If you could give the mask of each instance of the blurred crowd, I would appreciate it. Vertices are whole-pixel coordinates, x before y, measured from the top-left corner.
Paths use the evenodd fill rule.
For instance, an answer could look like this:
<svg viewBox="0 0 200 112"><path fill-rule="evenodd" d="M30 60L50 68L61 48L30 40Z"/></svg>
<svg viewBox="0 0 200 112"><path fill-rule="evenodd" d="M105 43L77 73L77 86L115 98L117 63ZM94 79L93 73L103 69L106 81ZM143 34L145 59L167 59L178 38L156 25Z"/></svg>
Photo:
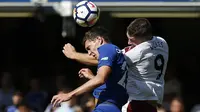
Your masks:
<svg viewBox="0 0 200 112"><path fill-rule="evenodd" d="M76 97L67 102L63 102L62 104L57 107L53 107L50 103L51 99L53 95L62 93L66 93L72 90L72 88L65 84L65 77L64 75L54 76L55 82L49 82L45 89L41 88L41 83L40 78L36 77L32 77L28 82L29 85L24 85L29 87L27 91L21 90L17 90L12 80L13 80L12 74L8 72L3 72L1 76L0 101L0 112L91 112L91 110L93 110L95 104L94 103L94 99L91 94L92 93L87 93L82 96L76 98ZM55 88L50 85L52 84L50 83L55 84ZM50 91L48 90L53 90L54 91Z"/></svg>
<svg viewBox="0 0 200 112"><path fill-rule="evenodd" d="M24 81L29 85L23 85L28 87L27 91L16 89L15 85L13 83L13 77L11 73L7 72L3 72L1 75L1 81L0 79L1 84L0 93L0 112L92 112L93 108L95 107L94 100L94 99L91 93L87 93L79 97L75 97L69 101L67 102L63 102L60 106L56 107L52 107L50 103L51 99L53 95L62 93L66 93L74 89L67 84L66 83L67 79L65 75L60 75L53 77L53 81L49 81L45 87L40 86L42 82L39 77L32 77L27 81L29 82ZM181 90L181 84L179 80L175 77L173 70L168 70L165 77L166 82L165 83L165 93L164 98L163 105L158 107L158 112L185 112L184 103L182 99ZM195 104L197 105L194 105L190 112L200 112L200 104ZM48 77L46 80L48 81ZM77 81L77 83L81 83L79 82Z"/></svg>

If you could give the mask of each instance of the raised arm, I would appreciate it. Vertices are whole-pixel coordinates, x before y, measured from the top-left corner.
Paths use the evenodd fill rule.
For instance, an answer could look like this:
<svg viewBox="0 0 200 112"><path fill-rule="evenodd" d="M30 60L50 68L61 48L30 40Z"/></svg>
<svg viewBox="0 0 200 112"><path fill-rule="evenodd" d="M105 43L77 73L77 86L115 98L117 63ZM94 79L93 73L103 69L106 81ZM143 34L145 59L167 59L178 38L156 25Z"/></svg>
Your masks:
<svg viewBox="0 0 200 112"><path fill-rule="evenodd" d="M86 53L82 53L76 52L74 57L74 61L75 60L83 64L94 66L97 66L98 64L98 60L91 56L90 56Z"/></svg>
<svg viewBox="0 0 200 112"><path fill-rule="evenodd" d="M63 48L63 52L64 54L67 58L75 60L83 64L94 66L97 66L98 62L98 60L91 56L90 56L86 53L80 53L75 50L74 46L73 46L69 43L67 43Z"/></svg>

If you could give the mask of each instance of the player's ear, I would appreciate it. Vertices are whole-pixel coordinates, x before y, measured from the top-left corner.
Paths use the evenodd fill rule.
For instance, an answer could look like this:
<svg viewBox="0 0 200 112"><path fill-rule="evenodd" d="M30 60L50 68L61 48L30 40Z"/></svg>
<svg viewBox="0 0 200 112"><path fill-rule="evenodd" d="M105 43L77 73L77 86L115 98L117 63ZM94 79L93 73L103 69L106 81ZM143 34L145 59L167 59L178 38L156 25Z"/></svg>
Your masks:
<svg viewBox="0 0 200 112"><path fill-rule="evenodd" d="M98 35L97 39L101 45L102 43L103 45L103 38L99 36Z"/></svg>

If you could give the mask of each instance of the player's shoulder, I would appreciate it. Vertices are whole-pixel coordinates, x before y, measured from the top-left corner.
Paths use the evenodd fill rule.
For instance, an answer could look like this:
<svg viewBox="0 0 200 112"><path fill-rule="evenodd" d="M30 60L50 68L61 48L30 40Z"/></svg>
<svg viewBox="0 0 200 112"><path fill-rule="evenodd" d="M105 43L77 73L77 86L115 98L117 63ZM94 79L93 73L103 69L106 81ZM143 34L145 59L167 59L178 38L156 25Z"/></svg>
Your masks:
<svg viewBox="0 0 200 112"><path fill-rule="evenodd" d="M140 44L135 46L135 47L130 50L130 51L135 53L135 54L139 53L139 54L143 52L145 50L146 50L150 48L147 42L144 42Z"/></svg>
<svg viewBox="0 0 200 112"><path fill-rule="evenodd" d="M99 47L98 50L109 51L110 52L120 50L118 46L114 45L115 44L107 43L109 44L105 44Z"/></svg>
<svg viewBox="0 0 200 112"><path fill-rule="evenodd" d="M141 45L135 45L137 46L129 47L124 48L125 53L124 51L126 57L127 55L129 58L133 57L131 58L135 57L133 58L139 57L140 57L140 56L142 53L144 49ZM125 50L128 49L127 51Z"/></svg>
<svg viewBox="0 0 200 112"><path fill-rule="evenodd" d="M154 36L155 40L158 41L162 42L167 44L166 40L163 38L159 36Z"/></svg>
<svg viewBox="0 0 200 112"><path fill-rule="evenodd" d="M163 49L163 50L168 52L168 48L169 50L167 42L164 38L158 36L154 36L154 38L151 43L151 46L156 47Z"/></svg>
<svg viewBox="0 0 200 112"><path fill-rule="evenodd" d="M152 50L152 47L155 46L159 47L164 48L168 46L167 43L164 38L157 36L153 36L152 40L147 41L142 43L137 46L137 49L141 51L141 50L144 51L148 50Z"/></svg>
<svg viewBox="0 0 200 112"><path fill-rule="evenodd" d="M102 44L101 48L117 48L119 47L111 43L108 43L103 45Z"/></svg>
<svg viewBox="0 0 200 112"><path fill-rule="evenodd" d="M154 43L155 42L162 42L166 47L167 45L167 44L165 40L166 39L162 39L164 38L158 36L154 36L152 40L144 42L140 44L135 46L132 48L127 52L124 54L133 54L131 55L135 54L133 55L142 54L143 52L147 52L152 50L152 46Z"/></svg>

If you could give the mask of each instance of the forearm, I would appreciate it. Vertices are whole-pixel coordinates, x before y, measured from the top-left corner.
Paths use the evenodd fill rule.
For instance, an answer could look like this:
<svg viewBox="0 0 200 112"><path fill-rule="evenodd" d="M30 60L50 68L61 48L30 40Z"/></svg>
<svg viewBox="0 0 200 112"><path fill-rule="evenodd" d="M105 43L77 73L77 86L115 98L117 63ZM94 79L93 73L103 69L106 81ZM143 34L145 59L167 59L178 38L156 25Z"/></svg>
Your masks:
<svg viewBox="0 0 200 112"><path fill-rule="evenodd" d="M69 93L73 96L77 96L86 92L88 92L103 84L104 82L105 81L101 81L98 77L95 77L93 78L84 84L73 91Z"/></svg>
<svg viewBox="0 0 200 112"><path fill-rule="evenodd" d="M75 60L81 63L88 65L97 66L98 62L98 60L93 57L88 55L89 54L83 53L79 53L77 52L74 58L74 60Z"/></svg>
<svg viewBox="0 0 200 112"><path fill-rule="evenodd" d="M94 78L96 76L92 75L87 78L90 80Z"/></svg>

